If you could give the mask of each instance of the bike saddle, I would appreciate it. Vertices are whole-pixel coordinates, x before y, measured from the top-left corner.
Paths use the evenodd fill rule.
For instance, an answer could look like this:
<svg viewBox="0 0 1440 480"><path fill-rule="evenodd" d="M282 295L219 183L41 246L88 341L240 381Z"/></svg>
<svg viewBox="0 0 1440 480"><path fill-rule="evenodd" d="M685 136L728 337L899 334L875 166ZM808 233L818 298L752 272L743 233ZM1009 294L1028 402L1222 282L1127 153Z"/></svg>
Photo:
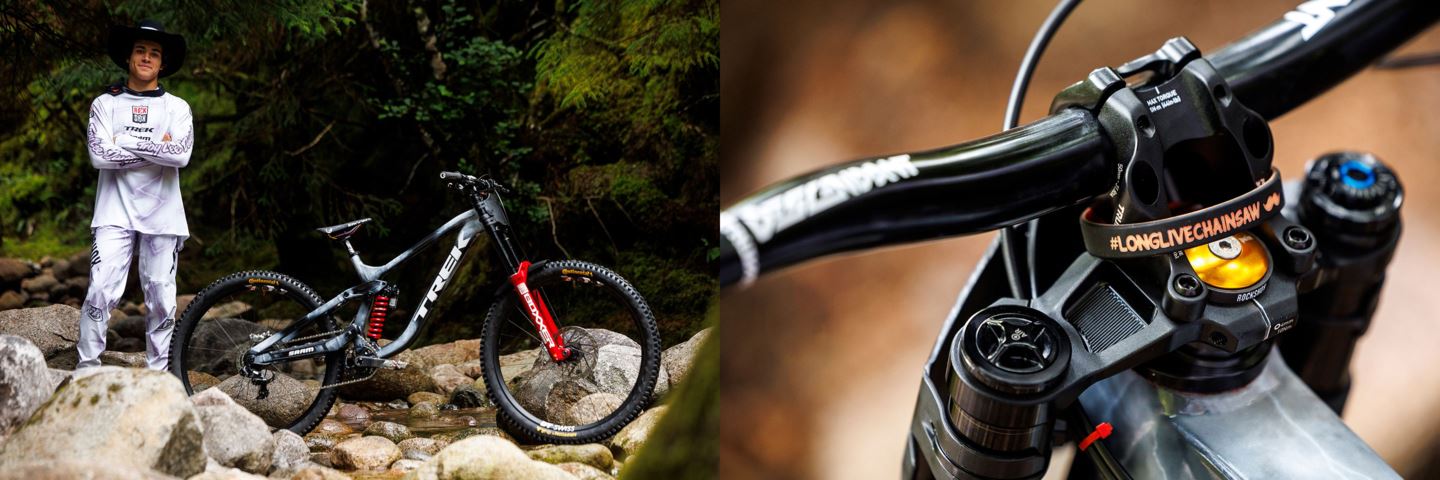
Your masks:
<svg viewBox="0 0 1440 480"><path fill-rule="evenodd" d="M364 218L359 220L337 225L318 228L317 230L325 234L334 240L344 240L356 233L360 228L364 224L372 220L371 218Z"/></svg>

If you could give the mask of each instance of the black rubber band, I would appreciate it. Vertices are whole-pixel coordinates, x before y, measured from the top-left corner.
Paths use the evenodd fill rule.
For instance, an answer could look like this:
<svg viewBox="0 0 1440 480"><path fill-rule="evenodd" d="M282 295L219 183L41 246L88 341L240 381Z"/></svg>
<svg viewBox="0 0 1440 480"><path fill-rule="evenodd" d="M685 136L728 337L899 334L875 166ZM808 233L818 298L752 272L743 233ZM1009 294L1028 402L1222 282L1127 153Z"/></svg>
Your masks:
<svg viewBox="0 0 1440 480"><path fill-rule="evenodd" d="M1087 209L1080 219L1081 230L1087 251L1096 257L1113 259L1145 257L1174 252L1209 243L1255 226L1279 213L1284 204L1279 171L1272 168L1271 176L1250 192L1217 205L1190 213L1154 221L1130 224L1102 224L1090 220L1091 210Z"/></svg>

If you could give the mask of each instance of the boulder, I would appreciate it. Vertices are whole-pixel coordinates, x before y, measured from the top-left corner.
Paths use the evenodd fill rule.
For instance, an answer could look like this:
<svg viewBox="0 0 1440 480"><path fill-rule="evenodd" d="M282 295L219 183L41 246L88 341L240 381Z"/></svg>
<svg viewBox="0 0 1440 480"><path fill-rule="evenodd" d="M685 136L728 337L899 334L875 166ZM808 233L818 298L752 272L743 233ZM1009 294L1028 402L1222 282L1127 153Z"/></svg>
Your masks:
<svg viewBox="0 0 1440 480"><path fill-rule="evenodd" d="M575 425L583 425L599 421L619 409L624 399L617 395L602 392L588 395L575 402L569 410L569 419L573 421Z"/></svg>
<svg viewBox="0 0 1440 480"><path fill-rule="evenodd" d="M274 439L265 421L239 405L219 389L209 389L191 396L205 431L204 443L207 454L222 466L237 468L249 473L266 474L270 469L275 446Z"/></svg>
<svg viewBox="0 0 1440 480"><path fill-rule="evenodd" d="M104 480L170 480L174 477L145 468L122 464L111 464L92 462L87 459L67 459L65 460L44 460L30 461L16 464L8 463L0 471L0 480L50 480L73 479Z"/></svg>
<svg viewBox="0 0 1440 480"><path fill-rule="evenodd" d="M456 365L465 376L477 379L481 378L483 371L482 362L478 358L473 360L469 360L460 364Z"/></svg>
<svg viewBox="0 0 1440 480"><path fill-rule="evenodd" d="M53 392L73 374L74 371L51 368L47 368L49 383L48 391Z"/></svg>
<svg viewBox="0 0 1440 480"><path fill-rule="evenodd" d="M202 320L210 320L224 318L239 319L252 310L251 306L243 302L237 301L233 301L222 304L213 306L203 314ZM177 296L177 311L179 310ZM137 310L136 314L140 313L137 305ZM185 305L188 308L189 301Z"/></svg>
<svg viewBox="0 0 1440 480"><path fill-rule="evenodd" d="M72 307L61 305L52 305L46 307L17 309L0 312L0 334L8 334L23 337L37 347L48 361L55 356L68 351L73 352L79 336L80 311Z"/></svg>
<svg viewBox="0 0 1440 480"><path fill-rule="evenodd" d="M304 413L317 393L317 389L283 374L276 374L274 379L267 384L269 395L265 400L258 399L258 388L242 375L234 375L221 382L215 388L225 393L238 404L257 416L271 427L284 428Z"/></svg>
<svg viewBox="0 0 1440 480"><path fill-rule="evenodd" d="M109 328L113 330L119 335L123 337L144 339L146 334L146 319L142 317L132 317L126 316L120 317L112 316L109 320Z"/></svg>
<svg viewBox="0 0 1440 480"><path fill-rule="evenodd" d="M610 440L609 444L614 454L621 459L625 458L639 450L647 440L648 436L668 408L663 405L649 410L643 413L635 420L623 428Z"/></svg>
<svg viewBox="0 0 1440 480"><path fill-rule="evenodd" d="M441 364L431 368L431 377L436 386L442 394L447 395L452 394L454 390L464 385L470 384L475 380L464 375L459 368L451 364Z"/></svg>
<svg viewBox="0 0 1440 480"><path fill-rule="evenodd" d="M217 378L207 373L191 370L187 371L187 379L193 392L199 392L218 385L222 382Z"/></svg>
<svg viewBox="0 0 1440 480"><path fill-rule="evenodd" d="M147 364L144 352L124 352L112 350L102 352L99 359L102 365L132 368L145 368ZM47 365L52 368L67 370L74 370L78 363L78 351L73 349L60 352L51 357L47 358Z"/></svg>
<svg viewBox="0 0 1440 480"><path fill-rule="evenodd" d="M271 435L275 445L271 459L271 467L268 474L286 477L292 475L300 469L311 464L309 454L309 449L302 437L295 433L284 429L278 429Z"/></svg>
<svg viewBox="0 0 1440 480"><path fill-rule="evenodd" d="M370 380L338 387L341 395L348 399L388 401L395 399L403 399L416 392L432 392L436 390L435 383L413 351L405 351L396 355L395 359L410 363L405 368L397 370L387 369L379 369Z"/></svg>
<svg viewBox="0 0 1440 480"><path fill-rule="evenodd" d="M427 367L445 364L460 364L470 360L474 360L479 358L480 339L468 339L442 344L430 345L413 350L419 360Z"/></svg>
<svg viewBox="0 0 1440 480"><path fill-rule="evenodd" d="M611 452L606 446L598 444L584 444L582 445L548 445L526 452L530 458L552 464L558 464L574 462L588 465L598 468L608 469L612 465L614 458Z"/></svg>
<svg viewBox="0 0 1440 480"><path fill-rule="evenodd" d="M367 436L377 436L385 438L393 442L398 443L416 436L406 426L396 423L385 421L379 421L371 424L367 427L363 433Z"/></svg>
<svg viewBox="0 0 1440 480"><path fill-rule="evenodd" d="M482 435L461 440L443 449L422 466L406 475L406 480L448 480L500 478L522 480L573 480L573 476L556 466L532 460L514 444L497 437Z"/></svg>
<svg viewBox="0 0 1440 480"><path fill-rule="evenodd" d="M686 341L666 349L662 354L662 368L668 374L669 384L675 386L682 382L689 372L700 346L710 335L711 329L707 328L698 332Z"/></svg>
<svg viewBox="0 0 1440 480"><path fill-rule="evenodd" d="M497 427L476 427L466 428L458 431L443 433L434 435L430 438L450 444L461 440L475 436L485 435L498 437L515 444L515 439L505 432Z"/></svg>
<svg viewBox="0 0 1440 480"><path fill-rule="evenodd" d="M204 439L198 414L186 395L178 379L167 373L142 369L99 367L79 372L32 415L30 419L0 447L0 464L18 464L23 461L69 460L82 451L85 461L98 465L123 466L154 470L169 475L184 477L200 473L205 467Z"/></svg>
<svg viewBox="0 0 1440 480"><path fill-rule="evenodd" d="M53 393L55 385L40 350L24 338L12 335L0 335L0 437L10 434L20 427Z"/></svg>
<svg viewBox="0 0 1440 480"><path fill-rule="evenodd" d="M70 263L67 259L55 259L50 266L51 274L61 281L65 280L71 276L70 267Z"/></svg>
<svg viewBox="0 0 1440 480"><path fill-rule="evenodd" d="M51 274L43 274L27 279L21 281L21 289L32 293L49 292L54 286L59 285L59 281Z"/></svg>
<svg viewBox="0 0 1440 480"><path fill-rule="evenodd" d="M22 307L28 298L24 293L17 291L13 291L7 290L0 294L0 311L15 309Z"/></svg>
<svg viewBox="0 0 1440 480"><path fill-rule="evenodd" d="M191 477L186 480L264 480L266 477L246 472L240 469L227 467L213 461L208 463L205 469L201 474Z"/></svg>
<svg viewBox="0 0 1440 480"><path fill-rule="evenodd" d="M401 457L400 449L391 441L385 438L376 436L365 436L343 440L337 444L331 452L331 465L337 468L351 470L373 470L384 469Z"/></svg>
<svg viewBox="0 0 1440 480"><path fill-rule="evenodd" d="M532 366L536 363L536 359L541 355L544 350L540 348L539 348L503 355L499 358L499 362L503 379L508 384L523 374L529 372Z"/></svg>
<svg viewBox="0 0 1440 480"><path fill-rule="evenodd" d="M31 275L34 271L29 263L18 259L8 258L0 258L0 286L9 285L18 285L21 280Z"/></svg>
<svg viewBox="0 0 1440 480"><path fill-rule="evenodd" d="M449 443L430 438L416 437L398 442L397 446L401 449L403 458L413 460L428 460Z"/></svg>
<svg viewBox="0 0 1440 480"><path fill-rule="evenodd" d="M259 324L236 318L216 318L198 323L190 339L189 353L191 357L186 360L188 367L211 372L228 372L239 371L237 363L243 354L252 344L249 334L265 331Z"/></svg>
<svg viewBox="0 0 1440 480"><path fill-rule="evenodd" d="M476 388L475 383L483 384L483 380L478 380L461 386L452 391L448 402L460 408L478 408L493 407L493 406L484 391Z"/></svg>
<svg viewBox="0 0 1440 480"><path fill-rule="evenodd" d="M615 480L605 471L586 464L575 462L570 462L555 465L559 468L574 476L580 480Z"/></svg>
<svg viewBox="0 0 1440 480"><path fill-rule="evenodd" d="M513 384L514 398L528 411L555 423L565 423L574 402L593 393L609 393L625 398L639 379L642 353L637 342L619 333L602 329L589 329L578 327L567 327L561 331L568 345L581 349L585 356L578 362L556 363L543 353L536 355L529 371L517 376ZM667 384L668 380L664 370L660 369L656 386Z"/></svg>

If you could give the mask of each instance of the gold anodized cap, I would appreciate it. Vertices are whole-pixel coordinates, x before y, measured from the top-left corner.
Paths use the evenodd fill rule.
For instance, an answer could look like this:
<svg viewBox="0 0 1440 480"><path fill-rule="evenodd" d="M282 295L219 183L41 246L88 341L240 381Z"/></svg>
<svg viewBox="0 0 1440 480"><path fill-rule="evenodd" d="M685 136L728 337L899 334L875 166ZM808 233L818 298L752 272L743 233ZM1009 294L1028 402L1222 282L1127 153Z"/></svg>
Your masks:
<svg viewBox="0 0 1440 480"><path fill-rule="evenodd" d="M1268 271L1270 261L1268 253L1261 241L1251 234L1242 232L1207 244L1186 249L1185 253L1191 266L1203 282L1212 287L1229 290L1238 290L1250 287L1263 279Z"/></svg>

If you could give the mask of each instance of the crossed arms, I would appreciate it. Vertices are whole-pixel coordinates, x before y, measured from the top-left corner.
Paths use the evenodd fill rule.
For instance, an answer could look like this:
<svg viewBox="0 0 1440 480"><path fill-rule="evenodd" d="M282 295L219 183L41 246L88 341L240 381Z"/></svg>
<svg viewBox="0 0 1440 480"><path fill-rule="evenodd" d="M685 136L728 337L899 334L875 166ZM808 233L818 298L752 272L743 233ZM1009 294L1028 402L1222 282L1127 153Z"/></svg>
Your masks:
<svg viewBox="0 0 1440 480"><path fill-rule="evenodd" d="M193 131L192 118L188 108L171 113L171 122L161 142L145 140L123 133L114 134L108 115L101 111L100 99L96 99L91 106L87 133L89 154L93 168L105 170L131 169L152 164L181 168L187 166L193 149Z"/></svg>

